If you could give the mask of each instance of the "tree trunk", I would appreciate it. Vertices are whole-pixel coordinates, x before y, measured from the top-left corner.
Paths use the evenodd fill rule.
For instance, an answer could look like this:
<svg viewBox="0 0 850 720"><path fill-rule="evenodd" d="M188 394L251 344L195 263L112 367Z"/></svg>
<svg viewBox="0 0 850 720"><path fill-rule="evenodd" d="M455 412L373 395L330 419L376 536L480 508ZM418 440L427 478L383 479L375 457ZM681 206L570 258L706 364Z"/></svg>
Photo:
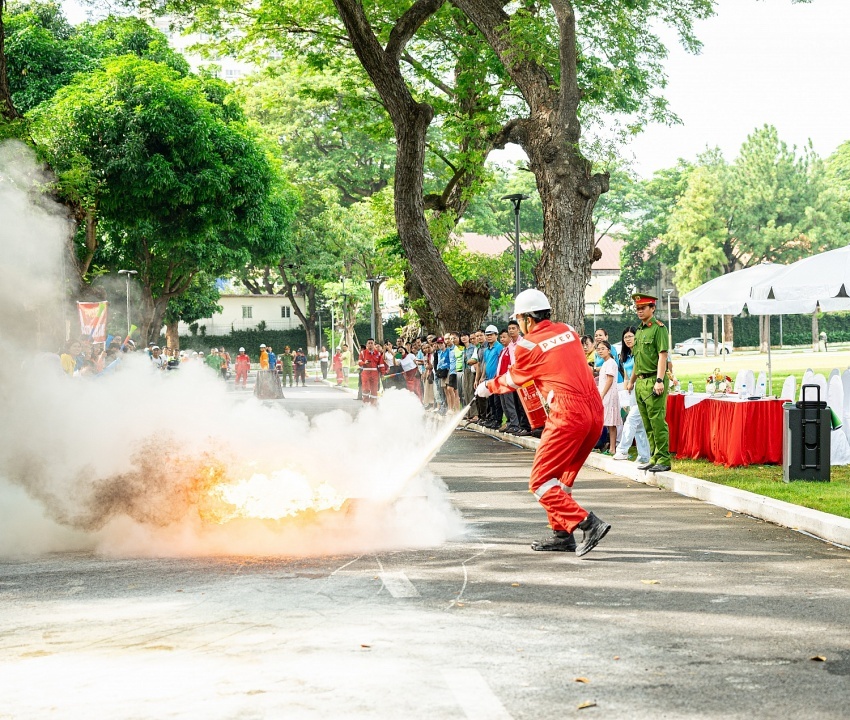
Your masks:
<svg viewBox="0 0 850 720"><path fill-rule="evenodd" d="M579 152L581 130L578 118L578 108L581 96L577 78L577 50L574 10L569 0L553 0L551 4L558 24L560 86L544 66L537 63L517 45L517 29L511 27L512 19L503 9L503 0L452 0L480 30L521 92L529 108L528 116L517 121L507 132L507 140L521 145L528 156L543 206L544 222L543 247L536 273L538 286L548 295L556 319L568 322L583 332L585 303L584 298L595 255L595 236L592 212L599 195L608 190L609 174L592 174L591 165Z"/></svg>
<svg viewBox="0 0 850 720"><path fill-rule="evenodd" d="M723 342L728 343L732 346L734 346L734 335L733 316L729 315L724 316L724 333Z"/></svg>
<svg viewBox="0 0 850 720"><path fill-rule="evenodd" d="M0 0L0 116L8 121L17 119L19 115L14 106L11 96L11 92L8 80L7 63L5 52L5 28L3 15L5 7L5 0Z"/></svg>
<svg viewBox="0 0 850 720"><path fill-rule="evenodd" d="M151 342L157 342L162 330L164 316L168 302L167 298L153 298L152 290L148 285L143 282L142 293L142 301L141 316L138 324L141 342L145 345Z"/></svg>
<svg viewBox="0 0 850 720"><path fill-rule="evenodd" d="M714 345L714 354L716 355L719 351L718 339L719 337L719 319L717 315L712 315L713 328L712 337L712 341Z"/></svg>
<svg viewBox="0 0 850 720"><path fill-rule="evenodd" d="M414 101L400 68L401 56L408 42L421 25L443 5L444 0L416 0L398 20L390 33L386 48L381 46L370 25L362 4L357 0L333 0L346 29L354 50L381 98L393 124L396 137L396 162L394 205L397 228L404 251L413 273L420 279L427 278L423 291L440 326L446 329L471 326L480 323L489 308L489 291L481 281L468 281L461 285L453 278L433 242L425 214L424 189L424 162L426 133L434 114L432 106Z"/></svg>
<svg viewBox="0 0 850 720"><path fill-rule="evenodd" d="M179 326L179 321L174 321L166 324L166 347L179 351L180 347L178 328Z"/></svg>
<svg viewBox="0 0 850 720"><path fill-rule="evenodd" d="M703 351L703 357L707 357L707 348L708 344L707 331L707 316L703 314L702 319L702 329Z"/></svg>
<svg viewBox="0 0 850 720"><path fill-rule="evenodd" d="M770 327L769 316L765 315L761 315L759 318L759 352L764 353L768 352L770 341Z"/></svg>
<svg viewBox="0 0 850 720"><path fill-rule="evenodd" d="M820 349L819 336L818 312L816 308L812 315L812 321L811 325L812 333L812 350L818 353Z"/></svg>

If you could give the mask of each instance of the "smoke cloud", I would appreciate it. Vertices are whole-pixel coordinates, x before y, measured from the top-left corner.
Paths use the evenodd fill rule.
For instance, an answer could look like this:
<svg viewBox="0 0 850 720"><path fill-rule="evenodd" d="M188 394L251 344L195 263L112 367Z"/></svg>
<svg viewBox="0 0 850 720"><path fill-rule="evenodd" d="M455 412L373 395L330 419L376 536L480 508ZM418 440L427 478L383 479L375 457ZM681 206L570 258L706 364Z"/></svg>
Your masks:
<svg viewBox="0 0 850 720"><path fill-rule="evenodd" d="M379 408L365 408L354 418L340 410L309 419L286 408L228 394L220 381L198 363L185 364L177 373L154 372L144 355L127 356L119 372L86 379L70 378L62 372L55 343L63 322L63 248L70 229L65 214L38 191L43 178L29 151L18 143L0 144L0 417L0 555L84 549L119 555L289 554L312 555L434 545L462 531L462 522L450 506L443 482L420 468L433 448L435 430L414 397L406 392L388 392ZM308 509L283 519L238 517L223 499L221 487L230 488L256 476L251 506L309 505L322 494L336 497L338 509ZM70 321L71 335L78 333L75 316Z"/></svg>

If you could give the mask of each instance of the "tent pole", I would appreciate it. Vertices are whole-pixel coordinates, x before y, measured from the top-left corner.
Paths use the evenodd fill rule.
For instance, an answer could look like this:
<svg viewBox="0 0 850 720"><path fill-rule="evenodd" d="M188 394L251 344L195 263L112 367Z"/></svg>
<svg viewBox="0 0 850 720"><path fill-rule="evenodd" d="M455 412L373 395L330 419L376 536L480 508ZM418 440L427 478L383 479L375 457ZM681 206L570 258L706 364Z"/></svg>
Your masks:
<svg viewBox="0 0 850 720"><path fill-rule="evenodd" d="M719 347L721 356L725 364L726 358L726 353L724 352L725 330L725 315L721 315L721 335L720 344L714 347Z"/></svg>
<svg viewBox="0 0 850 720"><path fill-rule="evenodd" d="M771 315L766 315L767 323L767 333L768 355L768 396L772 396L772 366L771 343Z"/></svg>

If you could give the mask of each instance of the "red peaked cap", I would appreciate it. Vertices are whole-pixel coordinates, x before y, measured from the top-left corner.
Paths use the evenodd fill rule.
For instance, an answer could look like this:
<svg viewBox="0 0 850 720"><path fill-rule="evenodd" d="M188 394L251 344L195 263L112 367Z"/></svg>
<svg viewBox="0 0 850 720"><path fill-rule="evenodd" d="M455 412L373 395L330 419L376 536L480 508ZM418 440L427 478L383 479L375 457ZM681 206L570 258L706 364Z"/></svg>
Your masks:
<svg viewBox="0 0 850 720"><path fill-rule="evenodd" d="M634 294L632 297L636 306L646 305L651 304L656 304L657 298L650 295L644 294Z"/></svg>

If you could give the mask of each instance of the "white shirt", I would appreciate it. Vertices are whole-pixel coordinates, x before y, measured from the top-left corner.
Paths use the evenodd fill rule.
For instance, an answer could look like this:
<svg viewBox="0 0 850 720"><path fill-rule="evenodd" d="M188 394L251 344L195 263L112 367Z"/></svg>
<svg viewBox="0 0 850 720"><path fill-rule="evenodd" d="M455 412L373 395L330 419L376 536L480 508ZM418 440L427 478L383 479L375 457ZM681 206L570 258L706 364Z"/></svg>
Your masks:
<svg viewBox="0 0 850 720"><path fill-rule="evenodd" d="M416 369L416 362L415 357L409 353L401 359L399 363L403 371L406 372L410 370Z"/></svg>
<svg viewBox="0 0 850 720"><path fill-rule="evenodd" d="M320 362L328 362L329 356L329 352L327 351L321 351L319 354L319 358Z"/></svg>

